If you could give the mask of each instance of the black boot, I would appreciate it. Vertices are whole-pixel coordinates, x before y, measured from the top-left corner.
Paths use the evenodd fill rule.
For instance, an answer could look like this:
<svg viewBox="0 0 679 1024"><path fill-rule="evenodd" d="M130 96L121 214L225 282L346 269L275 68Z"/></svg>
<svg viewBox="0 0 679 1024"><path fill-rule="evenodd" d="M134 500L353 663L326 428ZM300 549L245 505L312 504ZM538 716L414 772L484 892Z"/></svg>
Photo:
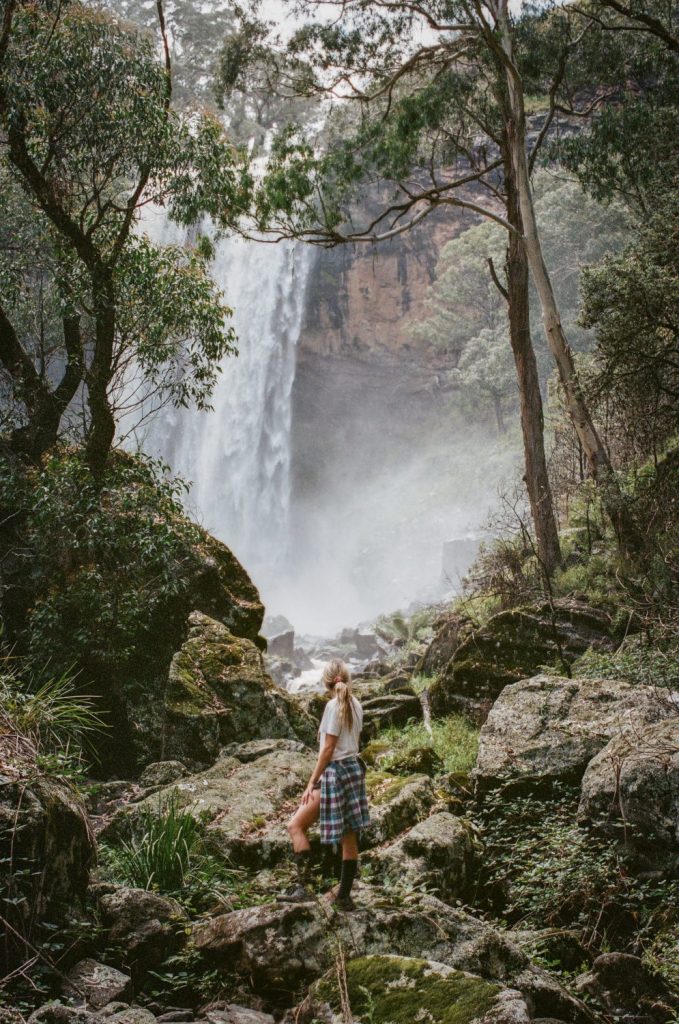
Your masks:
<svg viewBox="0 0 679 1024"><path fill-rule="evenodd" d="M297 881L288 889L277 897L279 902L303 903L312 901L316 898L312 889L311 866L311 850L306 850L293 854L297 875Z"/></svg>
<svg viewBox="0 0 679 1024"><path fill-rule="evenodd" d="M358 871L358 860L354 859L346 859L342 861L342 866L339 890L332 904L337 910L348 911L355 909L355 905L350 895L353 883Z"/></svg>

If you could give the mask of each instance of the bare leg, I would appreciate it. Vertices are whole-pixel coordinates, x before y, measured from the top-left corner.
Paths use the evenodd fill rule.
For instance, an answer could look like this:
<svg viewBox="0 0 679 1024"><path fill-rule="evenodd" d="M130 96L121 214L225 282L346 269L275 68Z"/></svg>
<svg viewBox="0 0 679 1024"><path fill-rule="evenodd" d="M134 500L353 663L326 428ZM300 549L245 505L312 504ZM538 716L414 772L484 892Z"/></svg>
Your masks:
<svg viewBox="0 0 679 1024"><path fill-rule="evenodd" d="M298 853L311 849L307 834L308 829L318 820L320 812L320 790L315 790L312 799L306 804L300 806L288 824L287 828L292 842L294 852Z"/></svg>
<svg viewBox="0 0 679 1024"><path fill-rule="evenodd" d="M345 834L342 839L342 860L357 860L359 855L357 832L352 831Z"/></svg>

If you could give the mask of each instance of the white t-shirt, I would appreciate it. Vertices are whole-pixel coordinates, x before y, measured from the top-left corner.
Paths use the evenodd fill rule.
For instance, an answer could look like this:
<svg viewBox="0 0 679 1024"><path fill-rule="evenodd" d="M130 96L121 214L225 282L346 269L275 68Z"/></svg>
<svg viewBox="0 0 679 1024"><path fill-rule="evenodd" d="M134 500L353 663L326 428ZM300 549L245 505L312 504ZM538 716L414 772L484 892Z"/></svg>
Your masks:
<svg viewBox="0 0 679 1024"><path fill-rule="evenodd" d="M352 696L353 718L352 728L340 724L340 712L337 698L332 698L326 705L319 728L320 747L323 747L326 734L338 736L332 759L333 761L340 760L358 754L360 736L363 720L363 712L360 702Z"/></svg>

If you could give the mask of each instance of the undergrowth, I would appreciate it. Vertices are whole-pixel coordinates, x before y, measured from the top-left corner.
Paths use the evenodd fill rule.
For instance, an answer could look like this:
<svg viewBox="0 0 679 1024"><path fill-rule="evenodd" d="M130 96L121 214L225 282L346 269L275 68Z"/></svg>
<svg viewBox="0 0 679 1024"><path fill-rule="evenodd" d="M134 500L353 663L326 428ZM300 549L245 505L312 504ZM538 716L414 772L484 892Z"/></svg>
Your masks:
<svg viewBox="0 0 679 1024"><path fill-rule="evenodd" d="M231 910L266 901L262 895L254 892L245 872L231 866L217 848L206 829L206 823L181 807L176 792L157 809L144 808L135 823L132 838L114 843L101 842L100 847L100 874L104 879L157 892L174 898L190 912L199 913L212 909Z"/></svg>
<svg viewBox="0 0 679 1024"><path fill-rule="evenodd" d="M479 728L462 716L454 715L446 718L437 719L432 722L432 735L431 738L422 722L411 722L403 727L390 727L380 732L379 742L389 749L379 760L380 769L386 771L398 760L416 749L431 746L442 761L444 772L467 773L477 760Z"/></svg>
<svg viewBox="0 0 679 1024"><path fill-rule="evenodd" d="M531 796L490 796L475 817L482 830L484 852L481 890L489 910L512 926L533 929L566 928L577 932L583 945L595 955L606 950L623 948L642 956L670 981L677 968L676 932L663 917L679 900L679 880L668 877L638 878L630 869L622 843L600 837L577 823L578 790L560 789L548 799Z"/></svg>

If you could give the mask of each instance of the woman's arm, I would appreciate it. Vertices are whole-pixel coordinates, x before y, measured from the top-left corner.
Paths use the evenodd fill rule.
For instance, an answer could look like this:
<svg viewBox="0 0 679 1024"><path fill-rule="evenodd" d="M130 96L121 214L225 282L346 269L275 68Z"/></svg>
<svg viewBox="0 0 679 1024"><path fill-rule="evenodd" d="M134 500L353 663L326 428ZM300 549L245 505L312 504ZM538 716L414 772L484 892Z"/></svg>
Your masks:
<svg viewBox="0 0 679 1024"><path fill-rule="evenodd" d="M312 797L315 783L319 781L325 769L331 761L337 743L338 737L330 734L326 734L324 744L319 754L318 759L307 786L302 797L301 803L304 805L310 801Z"/></svg>

